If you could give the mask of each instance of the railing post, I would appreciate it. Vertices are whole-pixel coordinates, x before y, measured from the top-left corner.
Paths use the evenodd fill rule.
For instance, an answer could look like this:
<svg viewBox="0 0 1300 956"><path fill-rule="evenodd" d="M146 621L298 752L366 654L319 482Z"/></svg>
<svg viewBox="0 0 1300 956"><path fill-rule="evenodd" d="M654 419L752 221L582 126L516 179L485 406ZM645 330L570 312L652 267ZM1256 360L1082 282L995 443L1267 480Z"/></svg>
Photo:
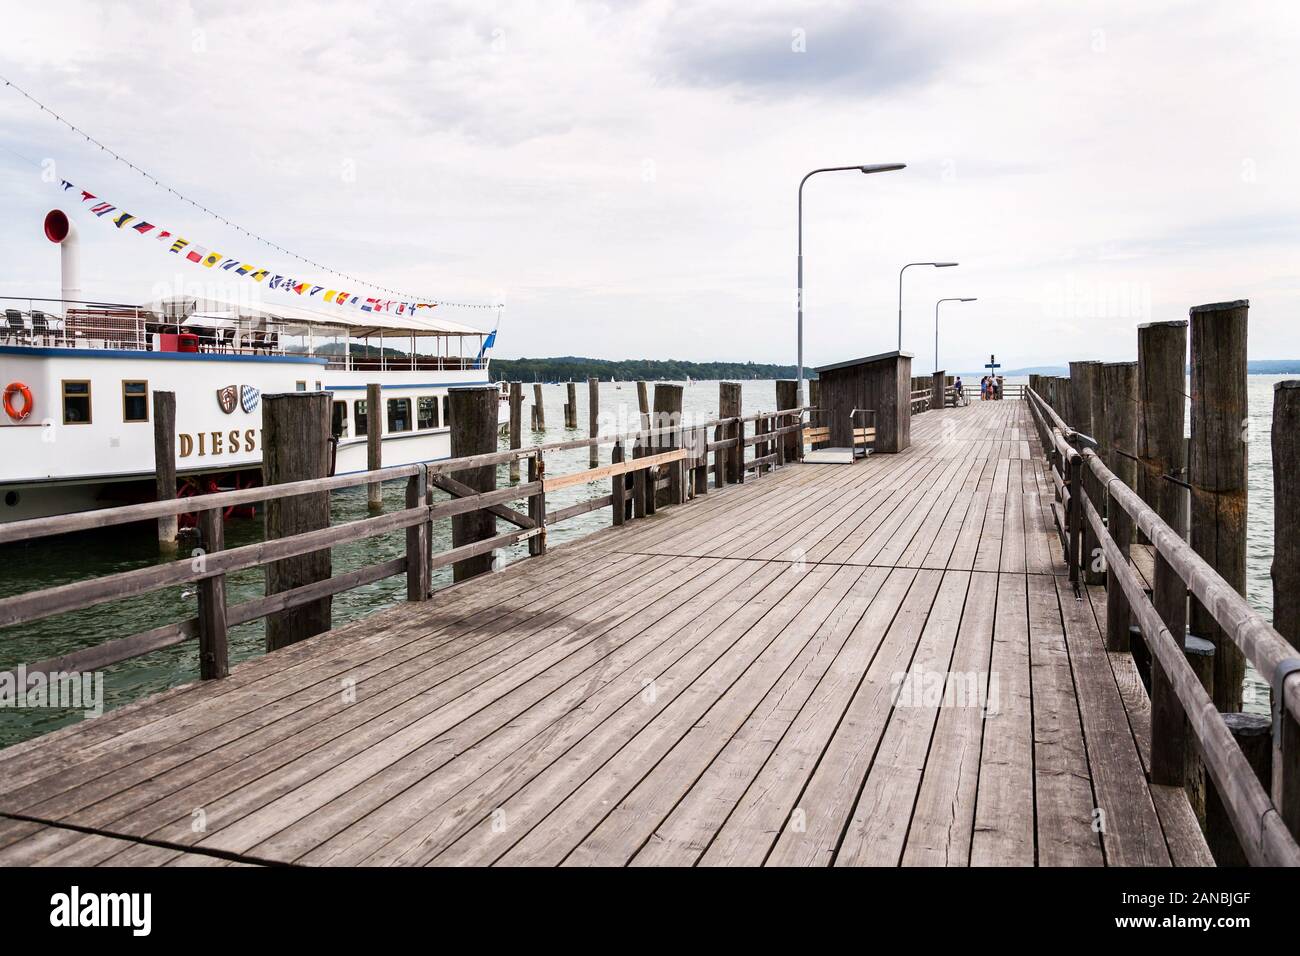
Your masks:
<svg viewBox="0 0 1300 956"><path fill-rule="evenodd" d="M653 493L647 494L647 480L646 469L638 468L633 473L633 518L644 518L648 514L653 512ZM632 459L639 459L645 456L645 440L638 436L635 440L632 451Z"/></svg>
<svg viewBox="0 0 1300 956"><path fill-rule="evenodd" d="M625 474L620 473L612 476L611 480L612 502L612 523L616 526L624 524L625 520L626 493ZM611 463L621 463L624 459L624 452L622 440L615 440L611 452Z"/></svg>
<svg viewBox="0 0 1300 956"><path fill-rule="evenodd" d="M1078 420L1069 423L1076 430L1096 439L1100 415L1093 416L1100 407L1094 393L1099 393L1099 362L1070 362L1072 398L1072 407ZM1082 534L1082 552L1080 559L1084 583L1090 585L1104 584L1106 579L1100 544L1090 522L1085 519L1081 522ZM1098 482L1089 467L1082 468L1080 490L1093 504L1100 514L1105 511L1105 501Z"/></svg>
<svg viewBox="0 0 1300 956"><path fill-rule="evenodd" d="M1194 550L1234 589L1245 595L1247 467L1246 427L1248 422L1246 367L1248 303L1243 300L1194 307L1190 311L1191 362L1191 447L1189 477L1192 488L1190 542ZM1245 663L1244 654L1219 626L1212 614L1193 598L1190 618L1191 632L1216 644L1214 701L1221 713L1241 710Z"/></svg>
<svg viewBox="0 0 1300 956"><path fill-rule="evenodd" d="M422 601L428 598L431 588L430 547L430 522L426 520L406 528L407 601ZM406 508L411 509L429 506L429 485L427 465L421 464L417 473L408 479L406 491Z"/></svg>
<svg viewBox="0 0 1300 956"><path fill-rule="evenodd" d="M1131 488L1135 485L1136 465L1133 457L1136 445L1137 363L1107 363L1102 366L1102 387L1106 395L1105 430L1106 464L1119 482ZM1131 610L1117 576L1109 575L1107 587L1107 649L1113 651L1129 650ZM1130 555L1134 523L1117 499L1107 490L1107 530L1127 562Z"/></svg>
<svg viewBox="0 0 1300 956"><path fill-rule="evenodd" d="M636 386L637 390L638 402L641 424L640 426L642 430L650 430L650 408L647 381L637 381Z"/></svg>
<svg viewBox="0 0 1300 956"><path fill-rule="evenodd" d="M370 383L366 385L367 421L367 470L374 471L382 468L382 431L384 422L381 385L377 383ZM371 511L379 511L383 508L382 487L381 482L370 482L367 487L367 498L368 506Z"/></svg>
<svg viewBox="0 0 1300 956"><path fill-rule="evenodd" d="M1274 513L1274 554L1271 571L1273 587L1273 626L1293 647L1300 643L1300 381L1289 380L1275 384L1271 438L1273 463ZM1280 669L1282 673L1265 676L1272 688L1273 723L1272 770L1272 798L1290 832L1300 841L1300 725L1282 703L1288 682L1300 681L1300 660Z"/></svg>
<svg viewBox="0 0 1300 956"><path fill-rule="evenodd" d="M227 677L229 670L225 574L218 574L199 580L197 587L199 634L200 677L205 680ZM219 508L209 508L198 513L198 524L204 557L224 550L223 510Z"/></svg>
<svg viewBox="0 0 1300 956"><path fill-rule="evenodd" d="M798 384L795 380L778 380L775 385L777 410L795 409L799 405ZM782 463L802 460L802 430L781 436L779 442L783 452ZM789 426L801 423L802 413L791 415L781 416L781 426Z"/></svg>
<svg viewBox="0 0 1300 956"><path fill-rule="evenodd" d="M693 431L694 453L694 468L692 472L694 489L694 494L698 496L706 495L708 491L708 431L706 426L700 426Z"/></svg>
<svg viewBox="0 0 1300 956"><path fill-rule="evenodd" d="M538 490L529 498L528 507L529 514L539 531L528 539L529 554L534 557L546 554L546 498L544 490ZM545 464L543 453L538 449L528 460L528 483L545 482Z"/></svg>
<svg viewBox="0 0 1300 956"><path fill-rule="evenodd" d="M1080 578L1080 567L1083 542L1082 528L1084 521L1082 502L1082 478L1083 460L1076 443L1075 449L1076 455L1069 457L1069 468L1068 489L1070 493L1067 520L1068 533L1067 540L1067 562L1069 570L1069 579L1077 588Z"/></svg>

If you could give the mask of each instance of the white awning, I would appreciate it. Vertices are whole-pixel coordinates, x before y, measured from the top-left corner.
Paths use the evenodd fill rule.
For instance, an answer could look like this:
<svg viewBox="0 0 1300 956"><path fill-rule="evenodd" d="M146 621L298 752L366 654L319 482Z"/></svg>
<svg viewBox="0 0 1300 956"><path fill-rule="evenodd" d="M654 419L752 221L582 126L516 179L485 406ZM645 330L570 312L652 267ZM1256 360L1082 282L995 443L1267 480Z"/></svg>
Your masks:
<svg viewBox="0 0 1300 956"><path fill-rule="evenodd" d="M183 319L192 316L243 321L253 325L265 324L269 319L288 335L306 335L310 331L317 335L346 334L354 338L383 335L398 337L444 335L486 335L487 331L433 316L437 309L425 309L414 315L397 315L389 313L368 313L351 306L309 308L297 305L263 302L252 303L214 297L167 296L141 306L170 318Z"/></svg>

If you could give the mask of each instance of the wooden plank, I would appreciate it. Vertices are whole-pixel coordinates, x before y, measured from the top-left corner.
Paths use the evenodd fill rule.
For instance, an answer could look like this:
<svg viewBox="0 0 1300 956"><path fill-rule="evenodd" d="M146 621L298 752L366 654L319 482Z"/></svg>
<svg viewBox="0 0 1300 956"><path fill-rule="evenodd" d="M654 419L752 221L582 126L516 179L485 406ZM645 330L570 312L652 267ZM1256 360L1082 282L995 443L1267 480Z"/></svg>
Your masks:
<svg viewBox="0 0 1300 956"><path fill-rule="evenodd" d="M1034 740L1034 804L1036 808L1038 864L1045 866L1102 866L1104 861L1099 836L1094 827L1094 801L1069 656L1054 581L1045 575L1029 575L1026 579L1027 587Z"/></svg>
<svg viewBox="0 0 1300 956"><path fill-rule="evenodd" d="M926 762L933 729L941 709L946 706L982 708L979 692L968 693L981 684L981 675L953 674L950 666L970 580L970 571L945 572L920 636L916 652L905 673L895 682L893 711L885 733L876 752L852 816L834 860L836 866L859 865L896 865L900 862Z"/></svg>
<svg viewBox="0 0 1300 956"><path fill-rule="evenodd" d="M1079 705L1097 808L1105 813L1099 818L1103 847L1108 865L1170 865L1169 857L1140 760L1104 646L1103 638L1089 604L1076 599L1067 581L1055 578L1076 685L1081 688Z"/></svg>
<svg viewBox="0 0 1300 956"><path fill-rule="evenodd" d="M885 728L892 705L891 696L896 676L905 672L942 579L941 572L896 569L891 576L914 574L912 584L889 628L879 651L864 673L852 699L790 817L786 819L766 865L829 865L847 826L877 744Z"/></svg>
<svg viewBox="0 0 1300 956"><path fill-rule="evenodd" d="M1035 837L1032 708L1028 622L1027 587L1024 575L1000 575L989 673L998 677L996 696L992 685L989 690L990 710L996 697L996 711L987 718L982 749L970 863L977 866L1001 865L1026 866L1035 864Z"/></svg>

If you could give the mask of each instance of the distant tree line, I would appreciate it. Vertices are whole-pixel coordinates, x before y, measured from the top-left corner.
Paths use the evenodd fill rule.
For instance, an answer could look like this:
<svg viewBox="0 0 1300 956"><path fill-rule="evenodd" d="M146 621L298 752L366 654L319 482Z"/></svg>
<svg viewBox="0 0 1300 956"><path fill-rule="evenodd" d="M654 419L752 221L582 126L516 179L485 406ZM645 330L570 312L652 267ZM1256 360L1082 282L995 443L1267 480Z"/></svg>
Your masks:
<svg viewBox="0 0 1300 956"><path fill-rule="evenodd" d="M606 382L613 378L622 381L683 381L689 378L695 380L753 380L794 379L796 374L796 366L745 362L694 362L679 360L611 360L567 356L552 358L491 359L490 374L493 381L552 382L579 381L594 377ZM805 367L805 377L816 378L815 371Z"/></svg>

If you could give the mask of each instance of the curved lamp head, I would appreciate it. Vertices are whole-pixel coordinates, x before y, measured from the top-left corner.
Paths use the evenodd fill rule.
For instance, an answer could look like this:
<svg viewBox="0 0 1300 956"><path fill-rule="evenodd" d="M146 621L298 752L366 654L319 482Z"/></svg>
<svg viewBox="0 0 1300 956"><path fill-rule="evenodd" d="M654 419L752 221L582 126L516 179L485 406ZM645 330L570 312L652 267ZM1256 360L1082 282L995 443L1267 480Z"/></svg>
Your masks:
<svg viewBox="0 0 1300 956"><path fill-rule="evenodd" d="M887 164L875 164L863 165L858 167L863 174L869 174L901 170L906 168L906 164L898 163L891 163Z"/></svg>
<svg viewBox="0 0 1300 956"><path fill-rule="evenodd" d="M960 264L956 262L936 262L931 264L936 267L954 267Z"/></svg>
<svg viewBox="0 0 1300 956"><path fill-rule="evenodd" d="M978 297L972 297L968 298L962 298L958 300L964 302L969 302L978 301Z"/></svg>

